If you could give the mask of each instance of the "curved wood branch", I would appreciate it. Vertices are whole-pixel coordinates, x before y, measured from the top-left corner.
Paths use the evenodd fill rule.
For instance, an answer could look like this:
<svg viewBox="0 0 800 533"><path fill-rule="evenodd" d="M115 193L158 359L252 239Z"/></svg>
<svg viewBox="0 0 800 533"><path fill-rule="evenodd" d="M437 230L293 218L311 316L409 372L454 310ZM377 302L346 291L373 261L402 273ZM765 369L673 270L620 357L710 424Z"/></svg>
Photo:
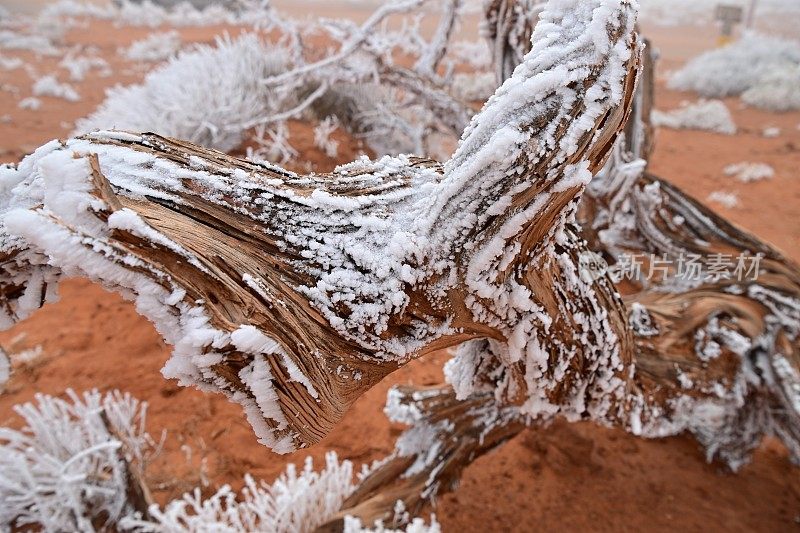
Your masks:
<svg viewBox="0 0 800 533"><path fill-rule="evenodd" d="M654 438L691 430L705 448L709 459L718 458L734 469L744 463L765 435L775 435L785 444L795 460L800 462L800 387L798 267L769 246L728 223L666 181L645 174L646 161L654 145L649 116L653 100L653 60L647 52L630 120L608 163L591 184L581 204L579 219L584 225L580 231L593 251L603 253L613 264L631 253L650 253L675 260L677 254L693 254L706 264L713 252L762 254L763 264L759 280L721 280L677 287L669 275L654 279L647 291L623 283L634 345L631 371L624 378L627 382L623 413L615 422L637 434ZM376 520L402 527L408 516L396 513L398 499L413 515L442 491L453 488L466 465L534 420L506 406L507 416L467 416L484 408L452 410L449 389L423 390L405 389L390 395L390 414L413 426L399 439L394 453L364 480L361 489L348 501L340 515L357 515L366 524ZM506 398L498 397L508 373L506 362L491 341L472 342L460 346L458 356L447 365L448 377L468 406L506 404ZM432 432L436 419L454 422L450 431ZM405 441L417 435L417 447L409 447ZM577 248L586 253L578 238L570 238ZM663 292L669 282L672 292ZM479 433L484 439L469 438Z"/></svg>
<svg viewBox="0 0 800 533"><path fill-rule="evenodd" d="M158 135L102 132L42 147L17 166L2 168L0 300L11 322L40 306L58 275L83 275L131 297L175 349L163 372L185 384L222 391L241 404L261 441L281 453L319 441L360 394L409 359L472 339L489 339L507 370L501 397L520 404L528 415L616 418L622 409L625 366L631 358L623 308L606 280L581 280L569 223L585 184L605 162L630 110L640 59L633 4L627 0L576 1L573 7L560 3L544 13L538 46L466 129L457 153L442 167L428 160L404 157L357 161L328 175L299 176L276 167L262 166ZM459 370L462 377L472 371L469 361ZM463 378L460 393L475 387Z"/></svg>

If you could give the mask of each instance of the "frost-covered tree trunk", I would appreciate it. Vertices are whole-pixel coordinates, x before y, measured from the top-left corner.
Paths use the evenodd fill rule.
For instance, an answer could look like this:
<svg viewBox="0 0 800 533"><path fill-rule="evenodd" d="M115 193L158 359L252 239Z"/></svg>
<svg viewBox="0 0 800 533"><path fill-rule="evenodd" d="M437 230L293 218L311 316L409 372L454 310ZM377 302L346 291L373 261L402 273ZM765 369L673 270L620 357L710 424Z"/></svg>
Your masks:
<svg viewBox="0 0 800 533"><path fill-rule="evenodd" d="M221 391L242 405L261 442L284 453L320 441L358 397L386 375L413 359L453 345L458 351L445 370L450 385L430 390L396 390L390 398L390 415L411 424L391 458L368 477L344 505L344 515L394 520L398 498L412 517L422 503L452 484L467 463L528 425L559 417L615 425L651 438L691 430L713 454L737 466L765 433L779 436L797 457L800 422L800 285L797 266L643 170L652 143L647 120L650 84L635 86L640 71L649 72L635 27L636 4L631 0L552 0L541 12L530 52L520 51L520 38L534 23L519 16L540 12L524 2L499 2L494 18L497 71L511 75L468 126L456 152L446 164L409 156L357 161L326 175L299 175L156 135L105 131L46 145L16 166L0 169L0 297L7 325L24 318L49 299L61 275L83 275L131 297L175 349L163 373L206 390ZM671 286L666 274L645 285L625 282L615 285L608 273L585 267L599 255L617 265L631 252L675 254L682 250L763 253L768 270L759 282Z"/></svg>

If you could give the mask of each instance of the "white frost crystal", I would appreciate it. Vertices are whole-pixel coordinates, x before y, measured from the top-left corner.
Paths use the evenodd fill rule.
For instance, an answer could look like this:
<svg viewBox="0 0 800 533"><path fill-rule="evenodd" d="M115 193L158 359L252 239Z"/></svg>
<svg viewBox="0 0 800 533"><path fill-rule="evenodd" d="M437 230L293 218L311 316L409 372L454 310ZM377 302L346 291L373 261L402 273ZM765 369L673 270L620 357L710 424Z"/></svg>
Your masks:
<svg viewBox="0 0 800 533"><path fill-rule="evenodd" d="M683 90L693 90L707 97L720 97L738 95L757 84L763 76L774 69L800 63L800 42L751 33L729 45L706 52L688 62L684 67L673 74L669 81L669 88Z"/></svg>

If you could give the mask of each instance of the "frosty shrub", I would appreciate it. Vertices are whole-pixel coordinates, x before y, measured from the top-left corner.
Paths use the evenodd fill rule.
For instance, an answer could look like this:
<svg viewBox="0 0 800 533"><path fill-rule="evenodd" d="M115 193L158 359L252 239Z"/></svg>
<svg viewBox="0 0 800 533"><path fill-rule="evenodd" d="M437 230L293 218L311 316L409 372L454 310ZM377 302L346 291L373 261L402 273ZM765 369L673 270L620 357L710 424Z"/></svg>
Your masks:
<svg viewBox="0 0 800 533"><path fill-rule="evenodd" d="M271 90L259 81L286 69L288 54L285 49L263 44L255 34L246 34L236 39L226 37L218 39L215 46L201 45L180 54L147 75L142 84L110 89L106 99L94 113L77 123L76 130L80 133L109 128L154 132L225 151L232 149L241 143L244 131L241 124L260 116L270 114Z"/></svg>
<svg viewBox="0 0 800 533"><path fill-rule="evenodd" d="M59 66L69 72L70 80L74 82L79 82L84 80L87 73L94 69L98 70L101 76L106 77L111 75L111 70L107 62L103 59L99 57L77 56L69 53L60 61Z"/></svg>
<svg viewBox="0 0 800 533"><path fill-rule="evenodd" d="M766 72L757 84L744 92L741 97L743 101L749 105L762 109L777 111L788 111L800 109L800 63L791 66L781 67L777 66Z"/></svg>
<svg viewBox="0 0 800 533"><path fill-rule="evenodd" d="M33 85L32 90L34 96L48 96L63 99L72 102L76 102L80 100L80 96L70 84L66 83L60 83L54 75L48 75L38 79Z"/></svg>
<svg viewBox="0 0 800 533"><path fill-rule="evenodd" d="M415 518L404 528L398 529L384 527L380 522L371 527L364 527L359 519L351 516L346 516L344 523L344 533L441 533L441 528L433 515L430 523L432 524L427 525L422 518Z"/></svg>
<svg viewBox="0 0 800 533"><path fill-rule="evenodd" d="M40 109L42 104L41 100L35 97L28 97L21 100L18 104L18 108L26 110L36 111Z"/></svg>
<svg viewBox="0 0 800 533"><path fill-rule="evenodd" d="M262 10L257 2L240 2L249 9L241 9L236 12L226 7L224 2L197 2L197 6L190 2L153 2L149 0L138 1L132 0L114 0L114 2L95 2L84 0L59 0L46 6L39 15L39 21L65 20L86 17L113 21L116 26L141 26L154 28L162 25L173 26L204 26L220 24L237 24L249 20L257 19Z"/></svg>
<svg viewBox="0 0 800 533"><path fill-rule="evenodd" d="M33 35L15 32L15 31L0 29L0 49L13 50L25 50L44 55L55 55L58 53L50 39L43 35Z"/></svg>
<svg viewBox="0 0 800 533"><path fill-rule="evenodd" d="M656 25L669 26L684 24L704 26L713 22L713 15L716 5L722 3L743 5L746 7L749 2L738 1L730 2L721 2L717 0L642 0L640 3L641 7L640 18ZM778 15L785 16L789 14L800 15L800 4L794 0L760 0L757 11L758 15Z"/></svg>
<svg viewBox="0 0 800 533"><path fill-rule="evenodd" d="M800 42L756 34L747 34L740 40L727 46L706 52L691 60L682 68L673 74L668 83L671 89L695 91L705 97L721 97L739 95L750 92L746 102L767 109L781 110L800 108L800 94L797 83L800 60Z"/></svg>
<svg viewBox="0 0 800 533"><path fill-rule="evenodd" d="M145 429L146 405L129 395L114 391L104 395L95 390L80 396L68 389L67 400L41 394L37 394L35 402L16 406L15 411L24 419L26 426L21 430L0 427L0 528L38 524L48 531L91 531L102 522L113 523L132 511L127 495L130 468L142 468L157 447Z"/></svg>
<svg viewBox="0 0 800 533"><path fill-rule="evenodd" d="M294 465L289 465L286 471L273 483L257 482L249 475L245 477L245 486L239 495L228 486L224 486L209 498L203 500L199 488L168 504L162 509L154 505L150 510L152 520L148 521L135 518L125 518L120 525L123 530L142 532L168 532L183 531L190 532L213 531L221 533L247 531L296 532L312 531L339 511L343 502L354 490L352 462L348 461L339 462L334 452L326 454L326 466L319 472L314 471L311 457L307 458L303 469L298 473Z"/></svg>
<svg viewBox="0 0 800 533"><path fill-rule="evenodd" d="M735 193L724 191L713 191L708 195L707 200L710 202L717 203L729 209L733 209L739 205L739 201L738 197Z"/></svg>
<svg viewBox="0 0 800 533"><path fill-rule="evenodd" d="M654 110L651 115L653 125L677 129L691 129L711 131L731 135L736 133L737 129L729 110L721 100L701 100L691 104L685 104L680 108L666 112Z"/></svg>
<svg viewBox="0 0 800 533"><path fill-rule="evenodd" d="M5 351L0 347L0 394L4 392L6 385L10 379L11 371L11 363L9 358Z"/></svg>
<svg viewBox="0 0 800 533"><path fill-rule="evenodd" d="M175 30L166 32L156 32L152 33L145 38L134 42L128 48L121 50L123 56L132 61L144 61L153 62L165 60L177 53L181 46L181 37Z"/></svg>
<svg viewBox="0 0 800 533"><path fill-rule="evenodd" d="M725 175L733 177L739 181L746 183L772 178L775 174L773 167L764 163L740 162L742 163L733 164L726 166L723 171Z"/></svg>
<svg viewBox="0 0 800 533"><path fill-rule="evenodd" d="M78 122L76 134L98 129L148 130L225 151L238 147L247 135L247 154L251 159L287 162L298 154L289 141L288 119L323 121L334 118L342 129L364 142L375 154L422 153L445 159L452 150L439 137L449 136L454 143L465 127L473 111L463 100L485 100L497 86L489 72L451 76L456 64L484 64L487 53L467 55L476 43L465 43L455 52L449 55L450 40L462 6L458 0L411 0L381 6L360 26L349 20L293 21L264 6L261 19L251 21L261 31L277 31L281 36L280 45L266 45L254 34L218 41L215 47L202 45L171 59L168 63L150 73L142 84L110 90L106 100L90 117ZM154 34L121 52L132 60L157 60L171 54L178 45L176 34ZM438 29L431 41L423 38L413 16L426 3L442 8ZM338 45L329 47L323 57L306 43L318 40L322 34ZM395 64L393 56L398 50L417 60L411 69ZM337 153L326 138L325 126L316 133L327 154ZM391 30L385 22L392 16L406 17L400 31ZM74 5L69 10L80 12Z"/></svg>

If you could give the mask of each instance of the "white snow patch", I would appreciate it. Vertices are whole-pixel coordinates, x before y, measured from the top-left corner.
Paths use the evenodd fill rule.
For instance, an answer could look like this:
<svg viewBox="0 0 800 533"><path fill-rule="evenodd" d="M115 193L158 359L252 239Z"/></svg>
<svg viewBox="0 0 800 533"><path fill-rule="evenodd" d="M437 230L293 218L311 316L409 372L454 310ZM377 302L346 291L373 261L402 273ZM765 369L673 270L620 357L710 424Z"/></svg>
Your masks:
<svg viewBox="0 0 800 533"><path fill-rule="evenodd" d="M767 127L762 130L762 136L766 138L775 138L779 137L781 133L781 129L777 127Z"/></svg>
<svg viewBox="0 0 800 533"><path fill-rule="evenodd" d="M11 362L8 356L5 351L0 348L0 395L5 391L5 387L9 380L11 375Z"/></svg>

